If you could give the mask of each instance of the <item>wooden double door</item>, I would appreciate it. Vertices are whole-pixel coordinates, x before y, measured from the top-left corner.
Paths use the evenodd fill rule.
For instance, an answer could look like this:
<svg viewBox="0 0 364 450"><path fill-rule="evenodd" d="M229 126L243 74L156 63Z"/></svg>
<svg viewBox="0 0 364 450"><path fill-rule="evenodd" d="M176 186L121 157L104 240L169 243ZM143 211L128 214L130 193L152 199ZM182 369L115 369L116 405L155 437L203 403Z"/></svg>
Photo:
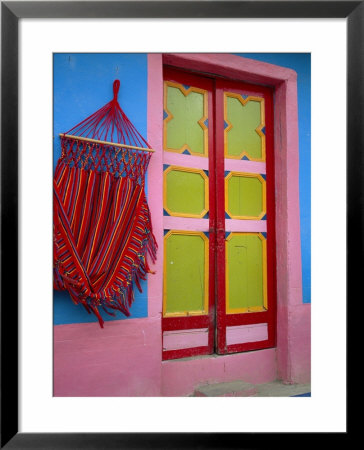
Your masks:
<svg viewBox="0 0 364 450"><path fill-rule="evenodd" d="M163 336L163 360L215 353L222 354L260 349L274 346L276 337L275 235L273 126L273 92L270 88L164 68L163 164L163 181L164 267L162 332Z"/></svg>

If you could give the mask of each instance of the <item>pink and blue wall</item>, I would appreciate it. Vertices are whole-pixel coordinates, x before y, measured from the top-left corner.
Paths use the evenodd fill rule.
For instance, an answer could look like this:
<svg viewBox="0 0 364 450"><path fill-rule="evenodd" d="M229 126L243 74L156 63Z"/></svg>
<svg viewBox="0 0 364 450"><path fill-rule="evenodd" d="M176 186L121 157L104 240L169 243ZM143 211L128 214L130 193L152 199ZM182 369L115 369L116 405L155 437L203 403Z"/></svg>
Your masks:
<svg viewBox="0 0 364 450"><path fill-rule="evenodd" d="M276 104L281 105L287 125L283 127L287 135L285 145L288 149L290 141L297 150L299 161L293 158L288 164L295 178L287 182L286 193L290 183L297 184L297 221L292 226L296 235L296 247L289 253L295 261L282 278L282 282L291 286L282 288L281 302L278 306L278 325L282 333L276 348L221 357L199 358L181 361L161 361L161 292L162 254L160 250L156 268L158 275L149 277L142 285L143 293L137 291L129 319L119 313L114 319L106 315L104 330L99 329L96 319L82 308L73 304L66 292L54 292L54 396L175 396L191 394L197 385L205 382L243 380L248 382L261 383L280 378L288 382L308 382L310 375L310 54L241 54L217 56L211 55L201 56L200 65L208 67L219 67L225 63L238 72L243 62L260 76L262 80L271 78L271 82L277 85ZM112 83L117 77L121 82L119 97L120 105L141 134L147 138L153 148L159 149L162 123L155 114L161 92L162 55L132 54L54 54L54 167L60 154L59 133L67 131L111 99ZM150 205L157 239L162 226L156 199L161 191L160 186L149 181L157 176L161 159L155 154L152 159L148 175L147 194L151 192ZM297 82L297 91L289 91ZM288 213L286 227L291 227ZM282 79L287 87L283 91ZM283 243L283 249L291 244Z"/></svg>

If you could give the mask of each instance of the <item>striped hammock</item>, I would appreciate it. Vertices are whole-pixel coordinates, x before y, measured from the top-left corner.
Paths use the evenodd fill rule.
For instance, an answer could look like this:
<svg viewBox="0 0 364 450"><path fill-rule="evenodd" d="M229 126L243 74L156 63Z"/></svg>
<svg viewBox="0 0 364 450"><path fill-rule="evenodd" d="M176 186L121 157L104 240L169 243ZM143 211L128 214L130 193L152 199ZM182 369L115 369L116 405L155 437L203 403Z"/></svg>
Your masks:
<svg viewBox="0 0 364 450"><path fill-rule="evenodd" d="M74 303L83 305L87 312L95 314L102 328L104 322L99 310L100 308L110 315L115 315L115 310L120 311L126 316L130 315L130 307L134 299L133 289L134 283L141 292L140 280L146 280L146 275L150 271L147 260L147 254L155 262L157 247L153 234L150 214L144 190L145 175L152 153L149 145L133 126L120 107L117 98L120 82L115 79L114 86L114 99L102 108L66 133L61 135L61 156L57 163L54 176L54 288L58 290L67 290Z"/></svg>

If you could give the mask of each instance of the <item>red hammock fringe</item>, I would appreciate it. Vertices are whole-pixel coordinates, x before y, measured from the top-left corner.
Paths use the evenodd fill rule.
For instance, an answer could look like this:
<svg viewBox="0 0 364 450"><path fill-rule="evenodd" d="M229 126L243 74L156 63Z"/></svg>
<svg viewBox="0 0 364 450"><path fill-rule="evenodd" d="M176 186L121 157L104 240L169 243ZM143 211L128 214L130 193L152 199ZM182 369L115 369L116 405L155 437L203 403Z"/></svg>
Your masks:
<svg viewBox="0 0 364 450"><path fill-rule="evenodd" d="M153 234L150 214L144 190L145 176L151 153L133 149L116 147L109 143L92 143L62 136L61 140L62 152L55 171L54 180L54 289L68 291L74 303L83 305L87 312L95 314L102 328L104 323L99 308L111 315L115 315L114 311L120 311L127 316L131 315L129 310L134 300L133 285L141 292L140 280L146 280L146 273L152 273L147 262L147 256L154 263L156 259L157 244ZM65 134L75 133L80 136L102 140L111 139L115 135L118 142L129 145L150 147L133 126L122 111L117 101L118 79L114 83L114 99L104 107Z"/></svg>

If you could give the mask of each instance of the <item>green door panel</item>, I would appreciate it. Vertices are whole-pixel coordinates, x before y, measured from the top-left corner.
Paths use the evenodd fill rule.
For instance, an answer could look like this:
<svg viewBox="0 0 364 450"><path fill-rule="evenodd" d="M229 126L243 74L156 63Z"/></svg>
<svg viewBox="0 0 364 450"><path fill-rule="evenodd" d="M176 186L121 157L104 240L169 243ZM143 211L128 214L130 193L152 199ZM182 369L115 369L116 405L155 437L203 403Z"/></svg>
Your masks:
<svg viewBox="0 0 364 450"><path fill-rule="evenodd" d="M246 312L250 311L263 310L266 304L265 295L265 266L264 261L265 257L265 240L257 233L231 233L226 242L227 280L227 298L226 307L227 313Z"/></svg>
<svg viewBox="0 0 364 450"><path fill-rule="evenodd" d="M207 142L205 142L205 126L198 122L206 119L205 114L208 114L205 110L205 94L201 92L189 91L186 96L178 87L168 86L167 91L167 101L166 103L169 116L165 122L166 142L167 149L183 152L186 148L192 153L203 155L207 149Z"/></svg>
<svg viewBox="0 0 364 450"><path fill-rule="evenodd" d="M230 173L226 179L226 208L227 212L231 218L253 218L258 219L265 215L265 180L260 176L246 175L238 173Z"/></svg>
<svg viewBox="0 0 364 450"><path fill-rule="evenodd" d="M261 101L249 100L244 106L238 98L226 96L226 118L230 127L226 129L226 141L227 146L226 151L227 157L242 158L245 154L252 159L261 159L263 155L262 148L262 136L255 130L262 125L261 120Z"/></svg>
<svg viewBox="0 0 364 450"><path fill-rule="evenodd" d="M208 209L208 179L204 172L192 169L184 169L167 168L165 175L165 186L166 192L164 209L171 215L179 215L197 217L203 217L206 213Z"/></svg>
<svg viewBox="0 0 364 450"><path fill-rule="evenodd" d="M175 232L170 233L165 236L165 264L164 309L164 315L182 315L207 313L207 296L208 292L207 279L208 262L207 259L207 250L208 242L206 237L202 234L183 234Z"/></svg>

